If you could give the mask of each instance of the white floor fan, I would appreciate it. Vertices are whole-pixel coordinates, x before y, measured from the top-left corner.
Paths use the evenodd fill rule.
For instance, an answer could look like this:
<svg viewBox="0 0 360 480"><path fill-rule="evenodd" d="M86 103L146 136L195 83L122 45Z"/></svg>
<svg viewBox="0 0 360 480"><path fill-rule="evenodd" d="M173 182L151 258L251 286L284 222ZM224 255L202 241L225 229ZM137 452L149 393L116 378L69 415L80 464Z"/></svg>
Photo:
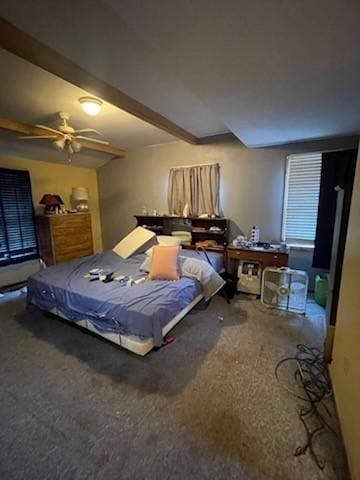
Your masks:
<svg viewBox="0 0 360 480"><path fill-rule="evenodd" d="M264 269L262 281L261 301L266 306L298 313L305 313L306 308L308 285L308 276L304 271L287 268L282 268L268 267Z"/></svg>

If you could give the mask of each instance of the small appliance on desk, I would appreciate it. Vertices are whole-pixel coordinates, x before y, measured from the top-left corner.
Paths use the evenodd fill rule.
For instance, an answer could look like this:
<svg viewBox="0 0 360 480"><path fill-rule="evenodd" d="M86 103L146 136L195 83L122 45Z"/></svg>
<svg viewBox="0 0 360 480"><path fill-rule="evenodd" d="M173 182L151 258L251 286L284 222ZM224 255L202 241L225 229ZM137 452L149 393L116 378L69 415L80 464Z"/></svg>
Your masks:
<svg viewBox="0 0 360 480"><path fill-rule="evenodd" d="M239 263L238 274L237 291L240 292L256 295L260 295L261 291L261 266L259 262L241 260Z"/></svg>

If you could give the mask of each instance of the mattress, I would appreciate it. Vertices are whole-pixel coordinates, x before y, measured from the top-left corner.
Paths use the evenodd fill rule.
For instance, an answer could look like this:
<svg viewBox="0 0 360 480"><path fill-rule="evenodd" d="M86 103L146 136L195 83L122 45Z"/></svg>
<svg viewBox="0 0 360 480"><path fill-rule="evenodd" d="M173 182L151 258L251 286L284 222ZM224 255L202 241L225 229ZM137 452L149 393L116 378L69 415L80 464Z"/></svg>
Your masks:
<svg viewBox="0 0 360 480"><path fill-rule="evenodd" d="M139 355L143 356L150 352L155 345L154 343L154 339L150 337L146 338L141 338L135 335L121 335L121 334L103 331L99 331L89 320L84 319L74 322L77 326L90 331L95 334L104 338L109 341L118 345ZM173 318L162 330L163 337L165 337L170 330L188 313L192 310L193 307L203 299L203 295L200 294L186 307ZM72 322L64 314L55 307L49 311L53 314L66 320ZM36 299L34 299L32 304L36 305Z"/></svg>
<svg viewBox="0 0 360 480"><path fill-rule="evenodd" d="M163 340L164 328L175 318L181 314L197 298L201 297L202 290L198 281L192 278L183 277L178 281L174 282L164 281L153 281L131 286L123 286L118 282L105 283L97 281L91 282L84 277L92 268L106 268L118 274L128 275L135 279L143 276L139 268L145 257L144 254L133 255L130 259L124 260L113 252L109 251L104 253L56 265L31 276L28 281L28 303L37 305L40 309L54 312L73 322L87 321L90 327L103 334L119 334L125 336L135 336L140 339L152 339L154 345L160 346ZM221 269L221 263L218 259L219 255L212 252L211 261ZM182 254L198 258L203 254L191 251L183 251Z"/></svg>

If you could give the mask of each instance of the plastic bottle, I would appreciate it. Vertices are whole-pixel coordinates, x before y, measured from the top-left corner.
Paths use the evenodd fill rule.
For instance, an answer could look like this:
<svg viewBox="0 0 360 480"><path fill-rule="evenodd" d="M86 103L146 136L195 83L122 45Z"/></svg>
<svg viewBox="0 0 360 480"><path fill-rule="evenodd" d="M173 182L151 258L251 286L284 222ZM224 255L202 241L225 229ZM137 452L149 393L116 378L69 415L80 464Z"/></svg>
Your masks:
<svg viewBox="0 0 360 480"><path fill-rule="evenodd" d="M260 238L260 229L258 225L254 225L251 230L250 237L250 239L252 243L256 243L259 242Z"/></svg>

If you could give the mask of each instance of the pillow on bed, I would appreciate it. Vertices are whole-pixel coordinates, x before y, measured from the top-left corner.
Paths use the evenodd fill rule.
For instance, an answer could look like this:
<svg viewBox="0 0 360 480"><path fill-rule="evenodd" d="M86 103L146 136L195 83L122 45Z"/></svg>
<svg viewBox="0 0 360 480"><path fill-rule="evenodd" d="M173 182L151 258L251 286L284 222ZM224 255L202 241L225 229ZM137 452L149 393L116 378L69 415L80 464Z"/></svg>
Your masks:
<svg viewBox="0 0 360 480"><path fill-rule="evenodd" d="M143 262L140 267L140 271L148 273L150 272L151 264L151 256L146 256L145 260Z"/></svg>
<svg viewBox="0 0 360 480"><path fill-rule="evenodd" d="M159 245L170 246L177 246L181 244L181 239L173 237L174 236L168 235L157 235L157 237L156 237L159 244Z"/></svg>
<svg viewBox="0 0 360 480"><path fill-rule="evenodd" d="M157 245L166 246L180 246L181 244L181 238L177 238L169 235L159 235L157 236L156 237ZM156 245L153 245L145 251L146 255L151 257L152 253L152 247Z"/></svg>
<svg viewBox="0 0 360 480"><path fill-rule="evenodd" d="M163 246L159 245L152 248L151 264L150 268L149 277L150 280L179 280L178 265L178 259L181 247L179 246Z"/></svg>

